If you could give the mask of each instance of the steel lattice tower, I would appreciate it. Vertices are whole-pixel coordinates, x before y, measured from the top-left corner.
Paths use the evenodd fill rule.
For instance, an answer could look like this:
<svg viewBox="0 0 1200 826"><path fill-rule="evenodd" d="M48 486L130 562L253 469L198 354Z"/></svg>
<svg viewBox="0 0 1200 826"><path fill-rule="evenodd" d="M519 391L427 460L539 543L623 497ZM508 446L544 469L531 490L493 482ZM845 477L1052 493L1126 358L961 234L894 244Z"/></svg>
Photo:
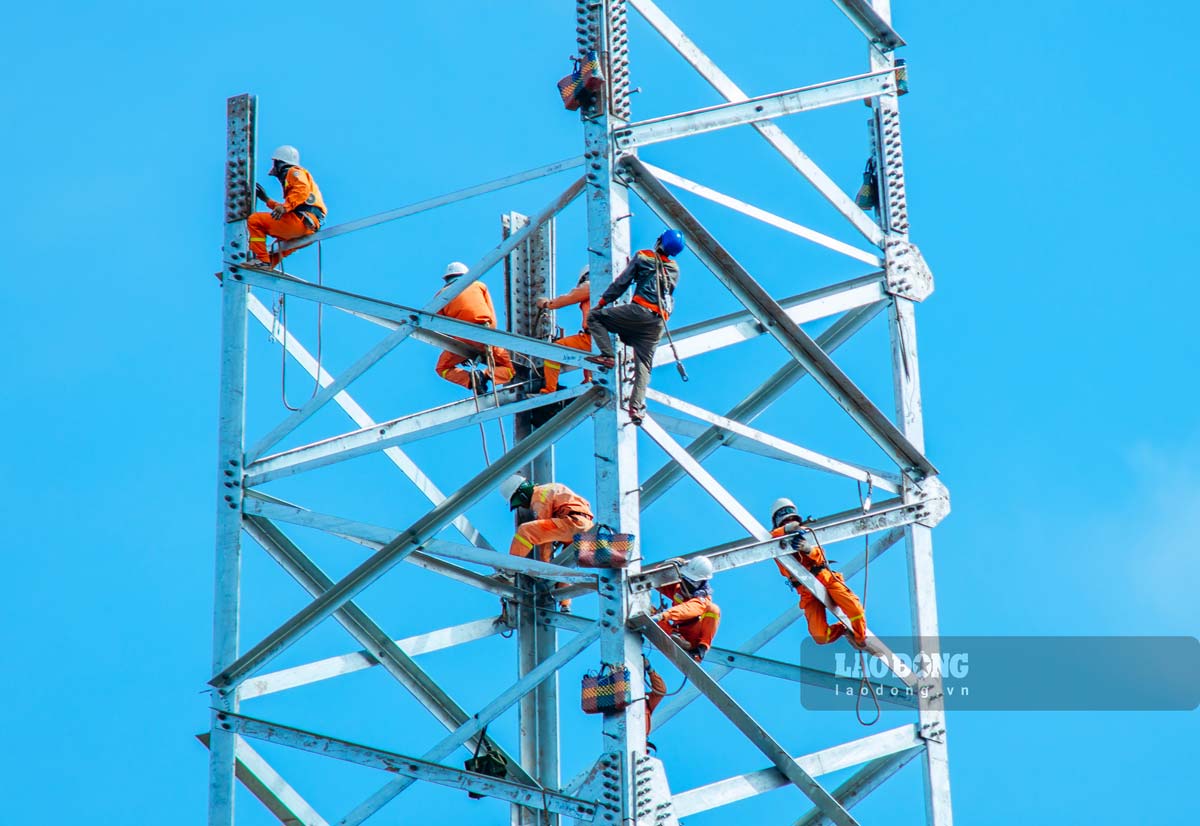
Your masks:
<svg viewBox="0 0 1200 826"><path fill-rule="evenodd" d="M745 529L748 539L702 550L720 572L777 559L836 613L824 589L701 463L721 446L734 447L866 483L895 495L866 507L828 515L811 523L824 544L871 535L865 552L838 567L848 578L901 539L907 551L913 636L936 653L938 633L930 531L949 510L948 495L925 453L914 308L932 292L932 275L909 238L899 114L900 78L892 52L904 43L891 27L890 0L833 0L868 40L869 67L860 75L749 99L651 0L586 0L577 4L578 52L598 51L608 83L594 102L581 110L585 151L578 157L327 229L304 242L329 238L576 167L584 173L536 216L504 215L502 240L436 299L420 309L346 292L252 265L244 219L253 207L256 101L247 95L229 99L228 112L214 635L211 702L209 824L234 824L234 792L238 779L284 823L360 823L418 779L512 802L512 823L676 824L679 818L790 784L799 788L815 806L799 823L856 823L848 809L914 758L923 763L927 823L952 823L940 677L915 675L874 635L867 648L916 691L916 722L802 756L793 756L719 684L728 673L740 668L799 682L821 682L822 675L754 653L801 616L791 608L737 648L714 648L703 669L648 620L650 590L675 580L672 567L636 559L624 570L599 571L509 556L490 547L463 513L519 469L541 482L554 479L554 442L588 419L594 431L596 518L619 530L640 535L639 514L681 478L690 477ZM350 384L408 338L454 350L458 336L575 368L586 367L584 353L548 343L548 327L533 309L533 298L554 291L554 218L579 196L585 200L593 302L629 259L631 195L688 239L689 249L742 306L740 312L673 331L684 359L765 335L774 338L791 360L724 415L652 389L653 410L639 429L672 460L639 484L637 432L618 402L631 380L620 370L596 372L596 382L541 396L519 383L476 405L468 400L377 423L346 392ZM701 694L769 760L769 768L687 791L672 789L662 762L646 753L642 702L602 718L602 737L592 769L564 786L560 780L557 670L597 642L601 662L626 662L640 700L643 641L650 641L689 681L690 687L656 711L656 729ZM355 598L404 561L509 600L520 678L479 710L464 710L413 658L416 653L462 644L495 633L490 617L396 642L355 602ZM312 399L254 442L246 440L247 332L251 316L274 332L280 325L250 288L277 292L352 313L390 332L336 377L328 374L292 335L286 350L322 386ZM865 251L723 195L639 160L638 147L740 125L750 125L845 218L874 251ZM419 757L341 740L242 714L241 701L369 666L381 667L430 711L449 733ZM787 298L772 298L667 186L715 201L878 269L868 275ZM433 508L404 530L386 529L288 503L262 491L268 482L379 450L428 497ZM870 104L879 201L877 219L865 213L772 120L792 113L863 100ZM755 428L750 423L805 376L812 378L894 463L882 472L824 455ZM707 108L634 122L630 105L627 5L637 12L728 102ZM272 742L388 771L388 782L339 821L324 819L249 745L249 739ZM512 415L516 440L509 451L446 496L398 445ZM309 593L306 606L248 649L239 645L242 536L251 537ZM896 416L888 417L841 370L830 354L882 312L889 320ZM490 330L437 315L438 308L502 261L506 269L508 329ZM263 671L274 657L327 619L340 624L364 650L357 654L280 673ZM319 529L373 548L369 558L338 580L328 576L279 527L284 523ZM270 451L330 401L342 407L358 428L294 448ZM453 758L483 739L506 761L505 778L458 770ZM519 753L511 754L485 734L486 725L514 705L519 708ZM556 612L559 597L595 591L598 620ZM684 447L663 426L675 413L696 419L704 429ZM826 790L815 777L852 766L862 766L836 789ZM800 324L840 316L814 340ZM532 417L552 403L562 408L542 423ZM446 529L457 529L467 544L444 539Z"/></svg>

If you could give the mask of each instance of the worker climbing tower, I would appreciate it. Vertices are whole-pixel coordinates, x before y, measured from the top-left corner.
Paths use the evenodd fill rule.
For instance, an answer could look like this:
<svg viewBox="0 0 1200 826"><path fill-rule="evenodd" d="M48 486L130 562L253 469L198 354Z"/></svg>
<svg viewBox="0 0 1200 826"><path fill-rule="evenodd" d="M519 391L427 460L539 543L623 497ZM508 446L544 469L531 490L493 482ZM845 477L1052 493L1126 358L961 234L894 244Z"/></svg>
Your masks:
<svg viewBox="0 0 1200 826"><path fill-rule="evenodd" d="M348 291L294 255L297 273L265 268L250 254L245 220L254 205L257 103L249 94L228 100L214 624L209 731L209 826L262 821L259 811L246 813L239 783L284 824L388 822L418 781L508 803L512 823L664 826L780 788L794 786L810 807L796 822L854 824L853 807L914 759L921 763L927 824L952 824L941 677L909 669L914 651L896 651L869 632L865 650L891 671L906 723L846 742L786 742L753 716L724 679L735 672L778 678L761 685L800 716L799 683L829 689L838 676L759 654L803 614L793 605L736 646L721 637L700 665L650 619L652 591L680 580L668 557L706 557L720 576L754 565L770 578L778 562L848 627L850 623L816 579L746 506L717 477L710 456L771 461L821 480L859 483L868 496L805 524L825 547L857 538L865 547L837 566L848 582L891 547L906 547L912 644L936 656L938 637L931 531L949 511L949 496L925 450L914 308L933 292L933 277L909 235L899 111L907 80L888 0L832 0L867 40L863 73L749 98L652 0L582 0L575 5L578 57L585 65L594 53L602 83L578 99L583 154L280 243L283 250L308 246L471 198L568 172L574 179L536 214L504 213L498 243L420 307ZM784 363L723 413L653 386L640 427L623 406L632 382L627 354L611 369L586 362L587 353L552 343L553 324L535 301L556 291L557 224L580 199L586 218L586 251L593 305L631 257L631 226L678 229L688 241L686 285L704 280L736 302L736 312L672 328L673 349L683 362L756 340L776 347ZM552 481L568 450L571 463L594 467L595 521L639 538L625 568L578 568L570 545L549 562L511 555L467 514L502 508L496 490L515 471L540 484ZM647 162L639 149L731 127L754 131L860 236L853 245L746 203ZM444 730L424 748L399 748L392 738L364 743L311 723L321 704L299 719L254 711L257 701L370 669L388 676ZM449 404L373 418L351 392L351 385L399 347L428 356L427 345L477 358L467 341L512 352L518 369L514 382ZM673 782L672 766L647 748L642 649L648 646L688 681L653 714L655 733L698 699L764 757L766 765L690 789ZM774 297L720 239L720 222L703 225L682 198L710 201L855 262L866 272L845 281ZM637 14L715 90L721 101L705 108L634 120L631 104L629 14ZM385 526L323 504L323 485L273 487L368 454L384 457L426 503L411 522ZM442 625L397 640L365 609L372 590L423 571L465 594L502 600L500 616ZM871 154L862 192L851 198L774 121L805 111L867 103ZM808 378L888 463L886 470L821 453L752 424ZM248 330L253 318L317 384L311 398L262 432L248 433ZM315 357L264 297L310 302L384 331L374 346L327 372L336 356ZM343 810L319 812L313 795L273 764L267 750L283 747L380 771L375 789ZM687 478L708 497L685 505L692 519L710 505L739 526L733 540L680 554L640 518ZM576 689L558 676L588 653L587 665L628 669L631 704L583 723L593 740L575 738L569 756L559 744L567 715L577 715ZM496 423L511 435L448 494L404 447ZM242 644L243 602L265 611L243 585L243 555L263 551L306 592L298 610L276 607L270 631ZM887 317L894 409L891 416L855 384L832 355L874 319ZM439 308L503 264L506 321L493 329L437 314ZM464 687L436 677L418 659L435 651L456 652L489 690L487 702L460 702ZM340 626L354 641L353 651L279 668L283 654L325 626ZM327 574L296 533L346 544L360 555L341 575ZM594 372L594 382L539 393L542 362ZM482 665L468 652L485 641L503 647L507 662ZM337 407L354 427L313 435L330 421L317 413ZM591 436L587 448L555 446L580 428ZM396 716L350 703L372 722ZM670 351L662 347L654 366L672 371ZM478 809L480 822L497 822L495 806ZM559 599L576 597L575 614L558 610ZM652 472L647 458L662 452L669 461ZM848 771L836 787L824 779Z"/></svg>

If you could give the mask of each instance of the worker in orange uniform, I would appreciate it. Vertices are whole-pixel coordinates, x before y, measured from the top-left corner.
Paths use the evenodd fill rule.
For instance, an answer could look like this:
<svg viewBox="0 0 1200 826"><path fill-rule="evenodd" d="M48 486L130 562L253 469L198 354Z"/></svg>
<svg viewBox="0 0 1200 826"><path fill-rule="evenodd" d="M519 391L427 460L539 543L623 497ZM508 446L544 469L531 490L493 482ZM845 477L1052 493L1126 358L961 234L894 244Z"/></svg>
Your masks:
<svg viewBox="0 0 1200 826"><path fill-rule="evenodd" d="M654 250L639 250L622 272L605 291L587 318L600 354L586 360L611 368L615 366L615 352L609 333L617 334L621 342L633 348L636 363L634 382L626 409L631 421L640 425L645 413L645 396L658 343L674 306L673 294L679 279L679 267L674 259L685 247L684 235L677 230L667 230L657 239ZM633 296L629 304L613 305L632 286Z"/></svg>
<svg viewBox="0 0 1200 826"><path fill-rule="evenodd" d="M578 303L582 318L581 331L573 335L566 336L553 340L554 344L590 352L592 347L592 339L587 325L590 301L589 267L585 266L580 273L575 288L556 298L539 297L535 303L540 309L551 310L563 308ZM547 360L544 364L544 386L541 393L552 393L558 390L558 380L561 364ZM591 371L584 370L584 382L591 382Z"/></svg>
<svg viewBox="0 0 1200 826"><path fill-rule="evenodd" d="M712 590L709 584L714 572L713 564L706 557L700 556L685 561L677 558L670 561L678 567L680 581L657 588L658 592L672 603L670 607L653 614L650 618L698 663L702 661L709 650L719 627L721 616L719 606L712 601ZM651 687L647 695L646 732L650 732L652 714L666 694L666 682L645 660Z"/></svg>
<svg viewBox="0 0 1200 826"><path fill-rule="evenodd" d="M255 186L257 199L266 203L271 212L255 212L247 218L250 251L264 264L273 266L296 250L287 250L281 253L270 253L266 247L267 235L282 240L292 240L315 233L325 220L326 208L320 191L310 172L299 165L299 152L294 146L285 145L277 148L272 155L273 165L269 175L278 179L282 185L284 201L280 202L270 198L260 183Z"/></svg>
<svg viewBox="0 0 1200 826"><path fill-rule="evenodd" d="M499 386L511 380L515 371L508 351L500 347L486 347L478 342L459 338L458 340L478 351L478 356L468 356L448 351L442 353L435 366L437 374L448 381L479 393L487 392L490 380ZM439 310L437 314L496 329L496 313L488 288L481 281L476 280ZM450 287L453 281L468 272L468 267L461 262L453 261L447 267L443 277L445 284L438 294ZM458 365L481 356L487 364L486 368L480 372L459 369Z"/></svg>
<svg viewBox="0 0 1200 826"><path fill-rule="evenodd" d="M575 534L586 531L594 525L594 516L589 502L566 486L558 483L536 485L519 475L512 475L501 485L501 493L508 499L511 511L520 507L532 510L533 518L518 525L510 546L510 555L528 557L536 547L541 562L550 562L554 542L566 544L573 541ZM571 601L566 598L559 603L560 611L569 612Z"/></svg>
<svg viewBox="0 0 1200 826"><path fill-rule="evenodd" d="M810 544L805 540L802 520L790 499L780 498L772 506L772 536L781 537L790 536L781 542L781 548L787 543L796 553L792 556L823 585L834 604L844 612L851 624L852 644L860 648L866 641L865 609L856 594L845 584L842 574L830 570L822 547L815 540ZM826 606L794 577L777 559L778 569L800 596L799 607L804 611L811 636L819 645L835 642L847 632L841 621L830 626L827 620Z"/></svg>

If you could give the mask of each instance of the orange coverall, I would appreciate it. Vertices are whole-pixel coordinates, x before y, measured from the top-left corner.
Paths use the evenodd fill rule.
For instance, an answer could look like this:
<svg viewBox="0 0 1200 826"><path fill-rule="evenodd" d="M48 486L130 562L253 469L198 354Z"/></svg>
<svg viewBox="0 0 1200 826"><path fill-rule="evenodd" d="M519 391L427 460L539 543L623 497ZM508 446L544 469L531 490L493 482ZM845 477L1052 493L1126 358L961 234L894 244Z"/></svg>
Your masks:
<svg viewBox="0 0 1200 826"><path fill-rule="evenodd" d="M486 285L476 280L440 310L437 314L496 329L496 315L493 303ZM481 343L459 338L458 340L482 352L490 351L490 364L486 374L497 384L503 384L511 380L515 372L508 351L500 347L485 347ZM456 368L470 357L446 351L440 355L435 367L437 374L448 381L466 388L471 387L470 372ZM448 284L439 293L448 288Z"/></svg>
<svg viewBox="0 0 1200 826"><path fill-rule="evenodd" d="M589 502L564 485L556 483L534 486L530 506L535 518L518 526L510 546L510 555L529 556L536 545L539 559L544 562L550 561L553 542L571 543L575 534L592 528L594 517Z"/></svg>
<svg viewBox="0 0 1200 826"><path fill-rule="evenodd" d="M319 189L310 173L300 166L291 166L283 180L285 214L279 219L273 218L271 212L254 212L248 218L249 249L259 260L269 265L278 264L281 255L268 252L266 242L268 235L277 239L290 240L303 237L317 231L326 213L326 207ZM266 202L272 210L281 203L269 198ZM292 254L295 249L283 251L282 258ZM313 211L314 207L320 210L319 214ZM297 207L305 207L299 213Z"/></svg>
<svg viewBox="0 0 1200 826"><path fill-rule="evenodd" d="M690 650L694 659L700 662L699 647L710 648L719 627L721 617L719 606L711 600L711 591L705 586L689 598L684 596L680 582L656 589L673 602L672 607L666 610L657 625L666 633L682 638L684 647ZM646 733L650 732L652 714L666 694L666 683L657 672L650 672L651 689L647 696L646 719Z"/></svg>
<svg viewBox="0 0 1200 826"><path fill-rule="evenodd" d="M860 645L864 643L867 628L864 607L855 593L845 585L842 574L829 569L823 549L817 544L808 553L798 552L792 556L825 587L831 599L846 615L850 621L855 642ZM828 624L825 605L800 583L792 583L800 597L799 606L805 613L810 635L819 644L833 643L847 632L840 620L832 626ZM793 582L792 574L776 559L780 572L789 582ZM772 536L791 537L781 526L771 531Z"/></svg>
<svg viewBox="0 0 1200 826"><path fill-rule="evenodd" d="M587 328L587 318L590 307L590 285L585 282L563 295L549 301L546 309L559 309L574 304L578 304L582 315L582 330L578 333L557 339L552 343L588 352L592 350L592 340ZM544 393L555 392L558 388L558 380L561 364L550 361L544 361ZM590 370L584 370L584 382L590 382L592 377Z"/></svg>

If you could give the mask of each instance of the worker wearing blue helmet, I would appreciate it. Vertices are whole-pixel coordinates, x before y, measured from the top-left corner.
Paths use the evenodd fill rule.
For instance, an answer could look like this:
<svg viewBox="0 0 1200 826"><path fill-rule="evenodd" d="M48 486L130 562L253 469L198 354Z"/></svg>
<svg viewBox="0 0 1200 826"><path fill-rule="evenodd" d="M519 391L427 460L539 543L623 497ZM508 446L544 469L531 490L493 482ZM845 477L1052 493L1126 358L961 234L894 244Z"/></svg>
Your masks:
<svg viewBox="0 0 1200 826"><path fill-rule="evenodd" d="M634 384L626 410L634 423L641 423L645 409L645 397L656 349L673 308L673 294L678 281L679 267L674 259L685 247L684 235L677 230L667 230L657 239L654 250L639 250L588 314L588 324L600 354L587 360L612 368L615 364L615 351L609 334L616 334L623 343L633 348L636 361ZM613 305L633 284L634 289L631 303Z"/></svg>

